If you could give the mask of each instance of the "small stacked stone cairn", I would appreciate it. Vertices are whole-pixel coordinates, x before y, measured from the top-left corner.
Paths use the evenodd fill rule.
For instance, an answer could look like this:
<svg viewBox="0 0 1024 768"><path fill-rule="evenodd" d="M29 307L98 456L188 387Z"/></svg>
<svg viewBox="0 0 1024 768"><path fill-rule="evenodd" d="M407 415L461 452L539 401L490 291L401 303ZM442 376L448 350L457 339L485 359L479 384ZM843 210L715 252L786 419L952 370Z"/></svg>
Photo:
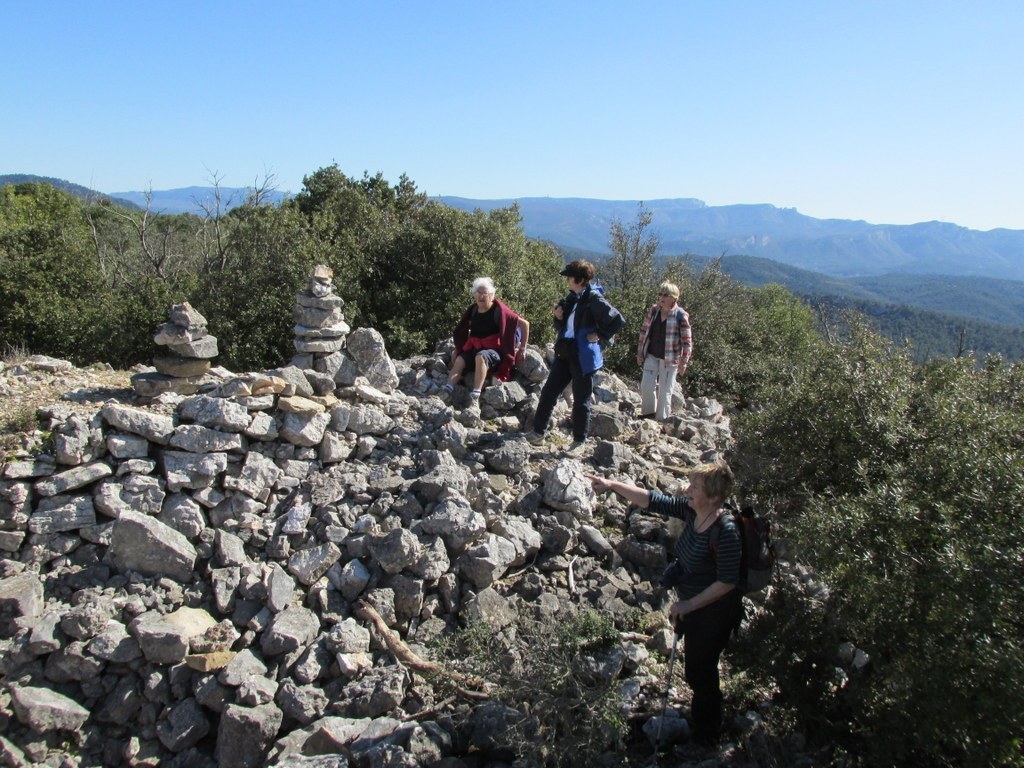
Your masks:
<svg viewBox="0 0 1024 768"><path fill-rule="evenodd" d="M298 291L293 315L296 323L294 343L297 353L291 364L303 370L324 370L323 359L343 350L350 327L345 321L343 314L344 300L333 294L333 271L325 265L317 265L312 272L309 288Z"/></svg>
<svg viewBox="0 0 1024 768"><path fill-rule="evenodd" d="M155 355L153 362L157 372L138 374L132 377L132 383L138 395L144 397L153 397L168 391L185 395L197 393L211 367L211 360L218 355L217 337L207 334L207 320L188 303L184 302L171 307L168 322L160 325L154 337L154 343L163 349Z"/></svg>

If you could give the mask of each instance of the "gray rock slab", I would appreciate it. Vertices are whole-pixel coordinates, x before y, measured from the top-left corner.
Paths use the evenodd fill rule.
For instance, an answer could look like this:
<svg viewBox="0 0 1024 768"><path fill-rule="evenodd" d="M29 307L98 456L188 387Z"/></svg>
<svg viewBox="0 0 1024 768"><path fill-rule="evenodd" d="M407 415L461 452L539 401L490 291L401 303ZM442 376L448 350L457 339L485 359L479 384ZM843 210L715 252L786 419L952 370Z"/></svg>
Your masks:
<svg viewBox="0 0 1024 768"><path fill-rule="evenodd" d="M452 497L438 503L432 512L421 520L420 524L424 533L440 536L450 552L460 553L468 544L484 535L486 531L486 519L472 508L468 501L460 497Z"/></svg>
<svg viewBox="0 0 1024 768"><path fill-rule="evenodd" d="M249 676L265 676L268 671L267 666L255 654L251 649L246 648L238 653L218 674L218 681L226 686L235 687L240 686Z"/></svg>
<svg viewBox="0 0 1024 768"><path fill-rule="evenodd" d="M53 474L56 470L55 462L43 460L20 460L18 461L10 461L4 466L3 475L4 479L27 479L39 477L44 477Z"/></svg>
<svg viewBox="0 0 1024 768"><path fill-rule="evenodd" d="M215 358L219 354L217 338L211 335L207 335L200 338L185 342L168 344L167 347L173 353L182 357L200 359L210 359Z"/></svg>
<svg viewBox="0 0 1024 768"><path fill-rule="evenodd" d="M186 379L204 376L211 369L211 363L209 359L200 359L170 354L154 355L153 365L160 374L172 377Z"/></svg>
<svg viewBox="0 0 1024 768"><path fill-rule="evenodd" d="M0 580L0 627L10 619L21 617L32 618L42 615L44 607L44 591L41 579L38 575L31 573L25 573Z"/></svg>
<svg viewBox="0 0 1024 768"><path fill-rule="evenodd" d="M422 547L416 535L407 529L403 528L397 528L382 536L372 538L370 542L370 553L385 572L389 574L397 574L405 568L417 562L422 554Z"/></svg>
<svg viewBox="0 0 1024 768"><path fill-rule="evenodd" d="M52 496L75 490L99 480L112 475L114 471L109 464L103 461L97 461L72 468L51 476L35 483L34 490L41 496Z"/></svg>
<svg viewBox="0 0 1024 768"><path fill-rule="evenodd" d="M47 534L78 530L82 528L95 525L97 521L92 496L70 496L60 495L42 499L28 522L28 528L32 533Z"/></svg>
<svg viewBox="0 0 1024 768"><path fill-rule="evenodd" d="M121 460L135 458L143 458L148 456L150 444L146 438L138 435L132 435L109 432L106 437L106 444L108 452L115 458Z"/></svg>
<svg viewBox="0 0 1024 768"><path fill-rule="evenodd" d="M159 325L154 336L154 343L158 346L167 346L173 344L183 344L201 338L206 334L206 324L200 324L193 327L189 327L169 322Z"/></svg>
<svg viewBox="0 0 1024 768"><path fill-rule="evenodd" d="M295 445L308 447L317 446L323 440L324 434L331 420L331 415L325 412L315 413L292 413L285 413L279 432L280 437Z"/></svg>
<svg viewBox="0 0 1024 768"><path fill-rule="evenodd" d="M58 731L78 732L89 718L89 711L72 699L48 688L29 686L11 686L11 700L15 714L20 722L31 728L35 733L42 734Z"/></svg>
<svg viewBox="0 0 1024 768"><path fill-rule="evenodd" d="M172 753L179 753L199 743L211 731L211 724L203 709L194 697L189 697L171 706L166 716L157 723L157 736L162 744Z"/></svg>
<svg viewBox="0 0 1024 768"><path fill-rule="evenodd" d="M118 430L143 437L150 441L165 446L174 430L174 423L172 417L165 415L134 408L115 403L108 403L103 406L101 413L104 420L108 424Z"/></svg>
<svg viewBox="0 0 1024 768"><path fill-rule="evenodd" d="M332 542L327 542L318 546L306 548L295 553L289 560L287 568L299 581L308 586L320 579L341 556L341 550Z"/></svg>
<svg viewBox="0 0 1024 768"><path fill-rule="evenodd" d="M244 450L245 444L242 436L237 433L220 431L196 424L184 424L178 426L169 440L169 446L193 453L201 453L235 451L240 452Z"/></svg>
<svg viewBox="0 0 1024 768"><path fill-rule="evenodd" d="M146 475L131 474L123 478L104 480L93 489L93 503L96 510L101 513L113 518L119 518L123 512L133 511L152 516L160 513L166 495L163 482L160 478Z"/></svg>
<svg viewBox="0 0 1024 768"><path fill-rule="evenodd" d="M194 377L176 377L154 371L135 374L131 377L131 385L139 397L153 399L169 394L185 396L195 394L207 380L206 376Z"/></svg>
<svg viewBox="0 0 1024 768"><path fill-rule="evenodd" d="M197 554L196 550L182 534L154 518L134 512L126 512L114 523L108 555L117 567L124 570L133 570L146 575L167 577L183 583L191 582Z"/></svg>
<svg viewBox="0 0 1024 768"><path fill-rule="evenodd" d="M276 614L261 637L261 648L265 656L273 656L294 651L305 647L315 639L320 629L320 620L314 612L304 607L293 605Z"/></svg>
<svg viewBox="0 0 1024 768"><path fill-rule="evenodd" d="M366 377L371 385L383 391L392 392L398 385L397 370L386 349L382 335L374 328L357 328L347 338L347 352L356 363L362 375Z"/></svg>
<svg viewBox="0 0 1024 768"><path fill-rule="evenodd" d="M105 629L93 637L88 644L86 649L89 654L105 661L123 664L129 663L143 656L142 650L137 640L131 636L124 625L116 621L110 621Z"/></svg>
<svg viewBox="0 0 1024 768"><path fill-rule="evenodd" d="M460 574L474 584L478 590L488 587L503 575L516 558L516 549L512 542L494 534L486 534L483 538L468 549L461 555L457 563Z"/></svg>
<svg viewBox="0 0 1024 768"><path fill-rule="evenodd" d="M216 757L218 768L259 768L267 763L265 758L277 735L283 721L283 713L275 704L266 704L255 707L247 707L235 704L227 704L221 716L217 734Z"/></svg>
<svg viewBox="0 0 1024 768"><path fill-rule="evenodd" d="M284 380L287 384L285 388L280 394L284 396L298 395L302 397L309 397L313 396L314 392L312 387L309 383L302 369L295 366L288 366L267 372L269 375L278 377Z"/></svg>
<svg viewBox="0 0 1024 768"><path fill-rule="evenodd" d="M161 456L167 487L172 492L188 489L196 490L213 486L217 477L227 469L228 459L226 453L193 453L169 450L163 450Z"/></svg>
<svg viewBox="0 0 1024 768"><path fill-rule="evenodd" d="M248 410L240 404L221 398L216 398L205 395L197 395L182 400L177 407L177 413L180 418L206 427L219 429L229 432L242 432L249 426L250 418Z"/></svg>

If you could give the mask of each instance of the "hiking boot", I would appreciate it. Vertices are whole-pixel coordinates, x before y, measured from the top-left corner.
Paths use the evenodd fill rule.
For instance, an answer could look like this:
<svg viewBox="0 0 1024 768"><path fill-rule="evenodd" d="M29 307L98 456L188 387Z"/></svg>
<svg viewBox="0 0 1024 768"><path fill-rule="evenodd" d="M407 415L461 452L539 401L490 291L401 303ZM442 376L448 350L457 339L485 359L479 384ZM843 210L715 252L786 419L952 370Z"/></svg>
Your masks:
<svg viewBox="0 0 1024 768"><path fill-rule="evenodd" d="M546 434L534 431L529 431L525 436L526 440L532 445L537 446L543 443L546 438Z"/></svg>
<svg viewBox="0 0 1024 768"><path fill-rule="evenodd" d="M468 415L476 418L480 418L481 411L480 408L480 401L478 397L471 397L469 403L466 407L464 412Z"/></svg>
<svg viewBox="0 0 1024 768"><path fill-rule="evenodd" d="M437 396L440 398L443 403L448 404L450 403L454 392L454 388L450 385L446 385L442 387Z"/></svg>
<svg viewBox="0 0 1024 768"><path fill-rule="evenodd" d="M571 443L571 445L565 450L564 455L571 458L576 458L580 457L585 453L586 445L585 441L578 440Z"/></svg>

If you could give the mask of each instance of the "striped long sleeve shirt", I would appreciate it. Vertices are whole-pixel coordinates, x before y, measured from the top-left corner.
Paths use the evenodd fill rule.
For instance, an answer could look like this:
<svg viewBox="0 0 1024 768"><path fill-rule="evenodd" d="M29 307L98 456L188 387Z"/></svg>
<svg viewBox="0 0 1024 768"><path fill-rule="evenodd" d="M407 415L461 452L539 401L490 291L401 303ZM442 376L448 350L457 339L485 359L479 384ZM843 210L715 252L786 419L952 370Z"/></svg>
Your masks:
<svg viewBox="0 0 1024 768"><path fill-rule="evenodd" d="M675 544L674 551L679 569L676 586L680 599L688 599L698 594L716 581L735 585L739 582L742 547L739 533L729 514L723 514L719 521L700 534L694 530L696 513L685 498L668 496L653 490L650 494L649 510L683 520L684 528ZM712 552L709 541L711 533L717 526L719 530L717 552Z"/></svg>

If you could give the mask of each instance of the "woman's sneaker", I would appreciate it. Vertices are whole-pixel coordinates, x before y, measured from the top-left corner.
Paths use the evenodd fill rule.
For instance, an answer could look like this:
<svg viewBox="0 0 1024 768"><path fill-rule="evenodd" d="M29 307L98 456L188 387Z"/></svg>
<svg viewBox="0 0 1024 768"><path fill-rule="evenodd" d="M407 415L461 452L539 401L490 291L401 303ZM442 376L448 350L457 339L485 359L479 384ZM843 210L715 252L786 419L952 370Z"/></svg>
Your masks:
<svg viewBox="0 0 1024 768"><path fill-rule="evenodd" d="M546 434L531 430L530 432L526 433L525 438L530 444L536 446L542 444L546 438Z"/></svg>
<svg viewBox="0 0 1024 768"><path fill-rule="evenodd" d="M586 447L585 441L575 441L565 450L564 455L571 458L578 458L584 454Z"/></svg>

